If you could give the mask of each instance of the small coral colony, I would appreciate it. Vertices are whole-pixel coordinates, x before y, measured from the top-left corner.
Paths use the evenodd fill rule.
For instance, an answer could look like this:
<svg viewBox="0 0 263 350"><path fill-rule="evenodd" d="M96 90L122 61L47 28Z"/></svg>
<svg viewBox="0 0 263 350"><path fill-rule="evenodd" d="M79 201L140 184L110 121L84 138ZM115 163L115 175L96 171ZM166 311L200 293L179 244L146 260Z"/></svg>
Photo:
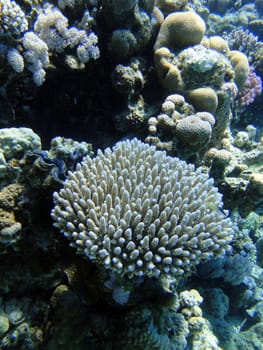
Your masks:
<svg viewBox="0 0 263 350"><path fill-rule="evenodd" d="M262 93L263 59L263 1L199 0L0 0L0 292L0 348L10 350L57 350L61 349L128 350L215 350L262 349L263 335L263 112Z"/></svg>

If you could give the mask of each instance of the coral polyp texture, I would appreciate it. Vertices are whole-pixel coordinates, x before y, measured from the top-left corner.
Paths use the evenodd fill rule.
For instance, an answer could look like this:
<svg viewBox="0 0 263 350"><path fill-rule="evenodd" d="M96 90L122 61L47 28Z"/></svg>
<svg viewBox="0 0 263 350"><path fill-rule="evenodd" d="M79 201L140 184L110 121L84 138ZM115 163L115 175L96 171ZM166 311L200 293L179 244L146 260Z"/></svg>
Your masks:
<svg viewBox="0 0 263 350"><path fill-rule="evenodd" d="M54 194L55 208L51 211L55 226L71 241L71 245L81 254L103 267L129 278L138 276L149 277L188 275L197 263L222 254L231 249L230 244L235 233L235 226L222 209L222 197L217 188L213 186L213 180L199 168L195 170L194 166L178 159L167 156L164 151L157 151L155 147L134 139L118 142L112 149L108 148L103 152L99 150L95 158L86 157L76 168L76 172L70 172L63 188Z"/></svg>

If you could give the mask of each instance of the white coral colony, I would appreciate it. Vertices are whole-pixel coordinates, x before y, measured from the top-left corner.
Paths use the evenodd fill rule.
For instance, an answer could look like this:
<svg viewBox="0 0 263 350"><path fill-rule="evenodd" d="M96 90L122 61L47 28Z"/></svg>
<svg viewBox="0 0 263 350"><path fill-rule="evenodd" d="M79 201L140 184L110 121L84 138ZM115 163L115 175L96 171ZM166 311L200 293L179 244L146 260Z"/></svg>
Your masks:
<svg viewBox="0 0 263 350"><path fill-rule="evenodd" d="M157 151L155 147L134 139L118 142L112 149L108 148L103 152L99 151L95 158L86 157L77 167L75 172L70 172L60 192L54 194L55 206L51 213L56 226L71 242L78 252L103 267L130 278L138 276L158 277L162 275L176 276L189 273L195 265L212 257L225 254L233 238L235 227L229 218L218 208L222 208L222 197L208 175L181 160L167 156L165 152Z"/></svg>

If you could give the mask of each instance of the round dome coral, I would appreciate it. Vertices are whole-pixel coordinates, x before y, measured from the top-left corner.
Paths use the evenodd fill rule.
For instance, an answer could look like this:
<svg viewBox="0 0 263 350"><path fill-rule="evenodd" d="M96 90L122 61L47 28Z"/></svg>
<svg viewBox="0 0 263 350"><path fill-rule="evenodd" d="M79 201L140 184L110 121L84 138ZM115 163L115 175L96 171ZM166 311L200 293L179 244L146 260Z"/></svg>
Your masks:
<svg viewBox="0 0 263 350"><path fill-rule="evenodd" d="M206 29L205 23L201 17L193 11L187 11L183 12L176 12L172 13L166 17L161 26L154 48L156 50L162 47L175 48L183 48L200 43L202 39Z"/></svg>

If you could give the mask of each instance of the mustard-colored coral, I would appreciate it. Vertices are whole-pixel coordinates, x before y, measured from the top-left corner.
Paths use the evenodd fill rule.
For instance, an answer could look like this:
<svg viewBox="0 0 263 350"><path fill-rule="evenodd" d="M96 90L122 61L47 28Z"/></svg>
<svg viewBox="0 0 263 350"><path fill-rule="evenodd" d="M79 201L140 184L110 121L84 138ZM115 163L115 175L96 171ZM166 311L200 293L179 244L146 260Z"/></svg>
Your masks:
<svg viewBox="0 0 263 350"><path fill-rule="evenodd" d="M161 47L178 48L183 48L200 43L202 39L206 29L205 23L199 15L193 11L187 11L183 12L176 12L172 13L166 17L160 28L154 48L155 51Z"/></svg>
<svg viewBox="0 0 263 350"><path fill-rule="evenodd" d="M229 47L227 42L222 37L218 36L213 36L209 38L204 38L201 43L203 45L207 47L208 48L210 48L222 53L229 53Z"/></svg>
<svg viewBox="0 0 263 350"><path fill-rule="evenodd" d="M184 83L182 79L181 74L178 68L173 64L169 61L169 58L173 56L172 55L169 49L164 47L163 47L155 51L155 65L157 73L159 79L162 83L163 87L169 92L171 92L180 91L184 89Z"/></svg>
<svg viewBox="0 0 263 350"><path fill-rule="evenodd" d="M243 88L249 72L249 65L248 61L247 56L240 52L241 51L237 51L233 50L235 51L230 51L230 54L231 62L234 68L235 74L235 82L237 85L239 90Z"/></svg>
<svg viewBox="0 0 263 350"><path fill-rule="evenodd" d="M205 88L200 88L189 91L186 94L187 100L192 104L193 104L197 111L206 111L211 113L215 113L218 105L218 100L217 95L214 90L208 87L203 87Z"/></svg>

